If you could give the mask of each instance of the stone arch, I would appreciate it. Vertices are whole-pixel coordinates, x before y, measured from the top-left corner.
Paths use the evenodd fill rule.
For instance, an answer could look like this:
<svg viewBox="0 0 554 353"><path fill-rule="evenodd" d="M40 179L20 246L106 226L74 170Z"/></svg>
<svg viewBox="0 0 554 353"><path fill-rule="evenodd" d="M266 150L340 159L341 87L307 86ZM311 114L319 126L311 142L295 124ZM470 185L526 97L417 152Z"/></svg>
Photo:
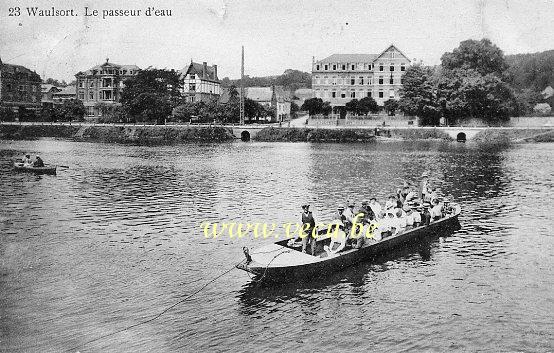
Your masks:
<svg viewBox="0 0 554 353"><path fill-rule="evenodd" d="M245 142L250 141L251 137L251 135L249 131L244 130L244 131L241 132L241 140Z"/></svg>
<svg viewBox="0 0 554 353"><path fill-rule="evenodd" d="M466 142L467 138L466 134L463 132L459 132L456 136L456 140L459 142Z"/></svg>

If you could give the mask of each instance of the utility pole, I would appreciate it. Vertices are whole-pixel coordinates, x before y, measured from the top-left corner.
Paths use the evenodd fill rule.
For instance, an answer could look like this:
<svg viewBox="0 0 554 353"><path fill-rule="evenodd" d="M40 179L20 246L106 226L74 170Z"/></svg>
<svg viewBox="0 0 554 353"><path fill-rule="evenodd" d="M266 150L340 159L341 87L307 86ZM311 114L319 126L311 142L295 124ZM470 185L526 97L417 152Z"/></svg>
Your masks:
<svg viewBox="0 0 554 353"><path fill-rule="evenodd" d="M241 66L241 70L240 91L240 125L242 125L245 123L244 118L244 94L245 96L244 87L244 46L242 46Z"/></svg>

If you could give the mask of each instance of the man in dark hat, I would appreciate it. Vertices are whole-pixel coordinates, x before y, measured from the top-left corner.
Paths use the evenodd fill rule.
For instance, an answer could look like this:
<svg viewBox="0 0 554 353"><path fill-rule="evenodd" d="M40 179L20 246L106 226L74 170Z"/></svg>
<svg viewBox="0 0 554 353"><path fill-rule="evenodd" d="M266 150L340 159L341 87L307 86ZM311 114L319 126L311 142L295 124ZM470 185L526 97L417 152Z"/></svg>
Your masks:
<svg viewBox="0 0 554 353"><path fill-rule="evenodd" d="M44 167L44 163L42 159L38 156L36 156L36 159L34 163L33 162L33 167Z"/></svg>
<svg viewBox="0 0 554 353"><path fill-rule="evenodd" d="M302 213L302 231L301 229L302 235L302 252L306 254L306 250L308 243L310 243L311 249L311 255L314 255L315 247L315 243L316 239L311 235L314 230L315 226L315 221L311 211L308 210L310 205L306 203L307 204L302 205L303 212Z"/></svg>

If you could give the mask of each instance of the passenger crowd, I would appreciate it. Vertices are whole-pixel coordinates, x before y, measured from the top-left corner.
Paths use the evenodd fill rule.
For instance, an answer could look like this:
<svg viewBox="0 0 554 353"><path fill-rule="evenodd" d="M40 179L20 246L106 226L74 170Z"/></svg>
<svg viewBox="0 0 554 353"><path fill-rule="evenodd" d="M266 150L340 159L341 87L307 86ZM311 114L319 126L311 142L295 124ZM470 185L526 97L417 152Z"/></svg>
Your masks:
<svg viewBox="0 0 554 353"><path fill-rule="evenodd" d="M349 201L346 206L338 205L334 218L334 222L339 228L339 237L331 237L331 243L324 247L329 256L349 247L360 248L367 242L375 242L420 226L425 226L454 212L455 211L448 200L438 196L437 189L429 184L428 177L424 175L418 190L407 181L394 195L389 196L383 207L375 197L362 201L358 209L354 201ZM312 233L317 232L313 215L308 204L303 204L302 222L304 233L302 239L302 252L306 252L309 244L311 248L311 254L314 254L316 240Z"/></svg>

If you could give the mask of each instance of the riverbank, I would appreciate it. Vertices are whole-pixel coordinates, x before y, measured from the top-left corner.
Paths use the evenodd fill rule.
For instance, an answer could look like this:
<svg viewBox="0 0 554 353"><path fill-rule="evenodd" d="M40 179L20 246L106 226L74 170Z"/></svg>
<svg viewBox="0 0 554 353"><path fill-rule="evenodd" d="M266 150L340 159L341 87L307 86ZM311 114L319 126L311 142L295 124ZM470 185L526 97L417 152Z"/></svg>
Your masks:
<svg viewBox="0 0 554 353"><path fill-rule="evenodd" d="M29 140L45 137L72 139L78 141L89 141L142 144L168 144L190 142L218 142L234 140L235 138L230 130L224 127L172 126L156 126L150 125L144 126L136 125L123 126L101 125L0 125L0 139Z"/></svg>
<svg viewBox="0 0 554 353"><path fill-rule="evenodd" d="M283 128L270 127L260 130L254 139L255 141L272 142L372 142L376 140L373 129L329 129L307 128Z"/></svg>
<svg viewBox="0 0 554 353"><path fill-rule="evenodd" d="M304 127L257 127L248 125L242 126L152 125L125 125L55 124L41 124L25 123L23 124L0 124L0 139L23 140L30 140L47 137L85 141L139 144L174 144L192 142L220 142L231 141L241 137L244 132L255 141L272 142L335 142L339 143L384 141L389 140L437 140L454 141L461 132L466 139L480 144L505 145L529 142L554 142L554 128L487 128L483 129L456 127L448 128L418 127L403 128L323 127L316 128Z"/></svg>

